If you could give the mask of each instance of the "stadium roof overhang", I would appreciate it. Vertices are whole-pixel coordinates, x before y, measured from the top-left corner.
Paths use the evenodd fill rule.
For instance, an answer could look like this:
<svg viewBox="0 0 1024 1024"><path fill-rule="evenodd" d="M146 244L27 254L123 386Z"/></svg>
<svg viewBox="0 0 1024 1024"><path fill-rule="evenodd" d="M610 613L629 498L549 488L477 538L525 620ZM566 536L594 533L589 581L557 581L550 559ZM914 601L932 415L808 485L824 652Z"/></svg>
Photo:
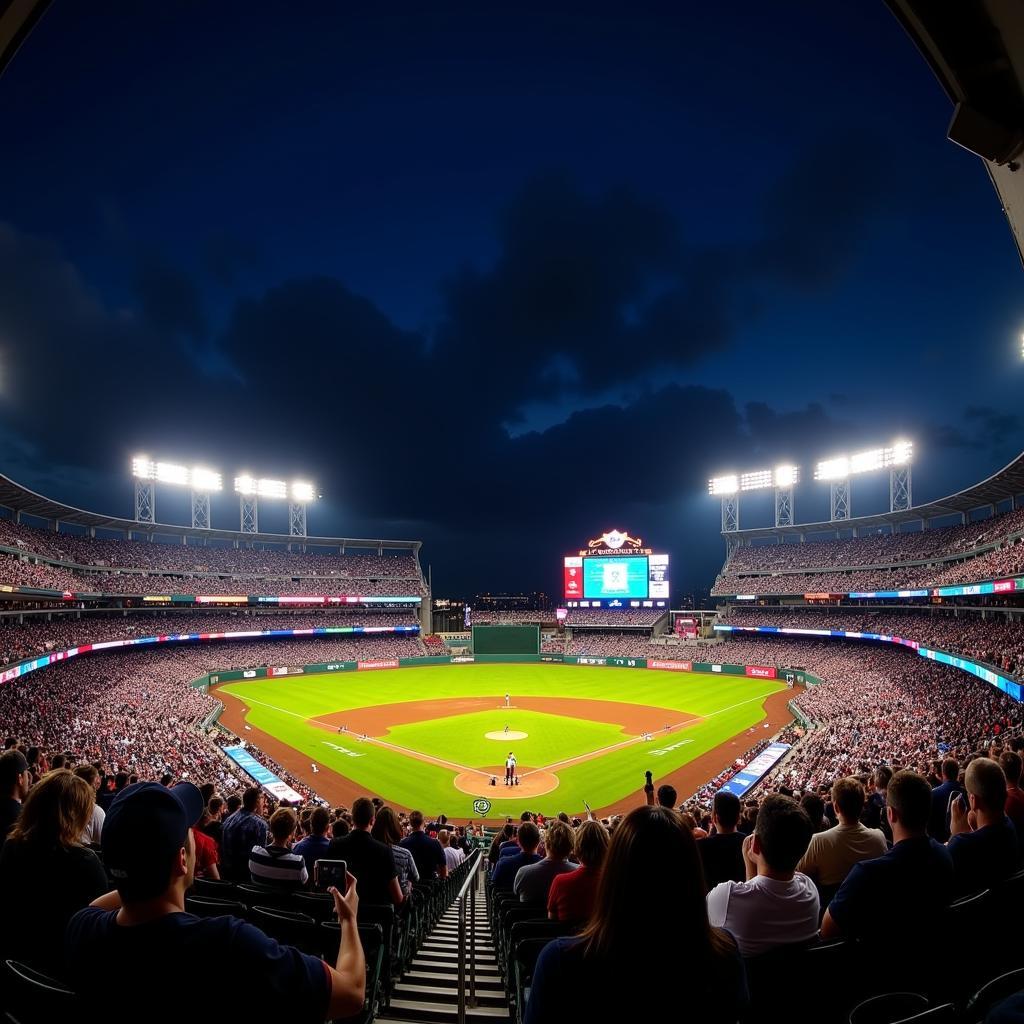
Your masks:
<svg viewBox="0 0 1024 1024"><path fill-rule="evenodd" d="M790 527L748 529L725 533L724 536L742 541L771 537L776 538L851 529L861 530L885 526L897 527L902 523L927 521L953 515L965 516L978 509L991 507L1015 498L1024 493L1024 452L1006 467L981 482L945 498L900 511L840 520L795 525Z"/></svg>
<svg viewBox="0 0 1024 1024"><path fill-rule="evenodd" d="M980 0L944 3L939 0L886 0L889 7L923 55L955 108L947 133L950 140L981 157L995 187L1016 240L1019 255L1024 262L1024 56L1024 5L1017 0Z"/></svg>
<svg viewBox="0 0 1024 1024"><path fill-rule="evenodd" d="M269 533L244 533L240 531L216 529L200 529L174 524L144 523L87 511L52 500L36 493L0 473L0 506L52 524L70 524L89 529L100 529L146 536L190 537L199 540L213 539L243 543L299 544L309 546L344 547L371 549L407 550L418 554L422 541L406 540L309 536L303 537Z"/></svg>

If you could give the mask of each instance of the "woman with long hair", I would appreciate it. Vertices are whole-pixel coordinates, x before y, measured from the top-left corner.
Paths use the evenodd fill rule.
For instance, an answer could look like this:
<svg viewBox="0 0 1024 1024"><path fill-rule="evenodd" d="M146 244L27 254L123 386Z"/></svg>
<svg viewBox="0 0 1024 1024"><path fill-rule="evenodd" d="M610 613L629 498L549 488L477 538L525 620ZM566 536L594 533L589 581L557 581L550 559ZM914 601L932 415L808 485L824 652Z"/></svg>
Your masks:
<svg viewBox="0 0 1024 1024"><path fill-rule="evenodd" d="M60 973L65 927L73 914L110 889L103 866L94 852L81 844L82 832L91 821L96 793L90 784L65 768L46 773L29 791L16 824L0 850L0 919L11 926L0 930L0 959L8 957L32 964L49 973Z"/></svg>
<svg viewBox="0 0 1024 1024"><path fill-rule="evenodd" d="M698 997L703 1024L735 1022L747 1002L745 971L736 945L727 932L710 927L706 908L704 878L696 841L674 810L644 805L623 818L612 836L598 886L595 907L586 927L578 937L557 939L544 947L537 964L526 1009L526 1024L564 1023L567 1019L611 1019L626 1013L637 1019L668 1019L678 1015L681 993Z"/></svg>
<svg viewBox="0 0 1024 1024"><path fill-rule="evenodd" d="M500 857L500 853L501 845L514 839L515 835L515 827L510 823L506 823L503 827L493 838L487 857L489 865L493 868L497 863Z"/></svg>
<svg viewBox="0 0 1024 1024"><path fill-rule="evenodd" d="M547 901L548 917L553 920L578 923L589 920L596 901L602 866L609 846L609 832L601 823L595 820L589 820L582 823L575 833L575 857L580 866L577 870L557 876L552 882Z"/></svg>
<svg viewBox="0 0 1024 1024"><path fill-rule="evenodd" d="M410 851L400 845L403 833L399 819L394 810L387 806L382 806L377 810L371 830L372 837L390 847L392 852L401 888L406 900L410 896L413 882L419 881L419 873Z"/></svg>

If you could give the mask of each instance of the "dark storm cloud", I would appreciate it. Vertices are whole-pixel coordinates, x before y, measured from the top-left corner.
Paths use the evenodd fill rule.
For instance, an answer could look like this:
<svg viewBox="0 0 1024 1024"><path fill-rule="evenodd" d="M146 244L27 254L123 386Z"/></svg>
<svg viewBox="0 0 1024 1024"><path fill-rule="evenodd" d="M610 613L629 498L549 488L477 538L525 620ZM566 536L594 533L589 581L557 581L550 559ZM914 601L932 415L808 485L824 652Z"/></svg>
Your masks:
<svg viewBox="0 0 1024 1024"><path fill-rule="evenodd" d="M206 333L206 324L199 291L192 277L181 270L169 264L152 251L143 255L137 264L134 283L142 316L156 327L181 334L193 340L202 339Z"/></svg>

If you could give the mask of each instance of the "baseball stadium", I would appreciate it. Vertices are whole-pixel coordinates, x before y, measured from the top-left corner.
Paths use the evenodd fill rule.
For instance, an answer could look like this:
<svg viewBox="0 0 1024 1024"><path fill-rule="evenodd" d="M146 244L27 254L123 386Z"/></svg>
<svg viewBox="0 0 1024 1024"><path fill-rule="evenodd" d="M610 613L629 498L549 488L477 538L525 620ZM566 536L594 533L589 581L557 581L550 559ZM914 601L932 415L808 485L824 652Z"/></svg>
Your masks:
<svg viewBox="0 0 1024 1024"><path fill-rule="evenodd" d="M120 468L135 504L90 510L64 500L59 466L48 494L26 485L13 447L0 475L0 820L0 1011L11 1024L34 1024L258 1013L294 1021L558 1022L573 1013L658 1019L691 1012L716 1023L995 1024L1024 1020L1024 784L1024 455L950 493L914 494L913 468L935 454L902 434L841 455L824 447L812 463L725 465L706 485L720 531L684 538L686 548L721 544L725 556L703 599L681 600L674 561L681 543L636 521L594 521L585 536L566 526L559 559L538 572L536 592L559 580L554 600L450 600L433 587L429 536L325 536L319 483L256 476L223 460L224 471L141 452ZM950 137L982 158L1021 249L1024 139L1023 19L1012 5L968 5L956 12L918 0L887 0L956 107ZM0 4L0 70L26 40L48 3ZM797 496L829 492L828 519L800 521ZM187 507L186 522L164 522L156 509ZM852 493L852 480L883 493L881 504ZM120 997L95 987L117 974Z"/></svg>

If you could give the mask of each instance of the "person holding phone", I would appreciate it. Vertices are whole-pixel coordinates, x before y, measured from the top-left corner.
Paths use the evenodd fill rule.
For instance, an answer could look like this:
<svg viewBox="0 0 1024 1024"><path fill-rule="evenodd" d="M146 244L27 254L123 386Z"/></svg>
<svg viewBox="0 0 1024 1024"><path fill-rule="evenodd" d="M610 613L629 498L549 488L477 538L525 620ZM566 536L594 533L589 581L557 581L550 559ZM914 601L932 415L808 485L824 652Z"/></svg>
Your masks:
<svg viewBox="0 0 1024 1024"><path fill-rule="evenodd" d="M101 842L105 864L118 886L72 917L65 935L71 985L87 1005L102 1006L104 1020L116 1024L135 1022L148 1013L164 1019L195 1017L195 1007L226 1007L223 978L247 979L230 991L230 1012L248 1021L269 1017L313 1024L359 1013L364 1006L366 965L356 923L358 900L355 877L347 875L344 892L331 890L341 930L340 950L334 966L266 936L261 930L231 915L201 918L185 911L186 894L194 879L195 851L191 828L202 816L203 798L196 786L182 782L172 788L145 782L126 787L110 805ZM117 983L111 983L110 964L117 964Z"/></svg>

